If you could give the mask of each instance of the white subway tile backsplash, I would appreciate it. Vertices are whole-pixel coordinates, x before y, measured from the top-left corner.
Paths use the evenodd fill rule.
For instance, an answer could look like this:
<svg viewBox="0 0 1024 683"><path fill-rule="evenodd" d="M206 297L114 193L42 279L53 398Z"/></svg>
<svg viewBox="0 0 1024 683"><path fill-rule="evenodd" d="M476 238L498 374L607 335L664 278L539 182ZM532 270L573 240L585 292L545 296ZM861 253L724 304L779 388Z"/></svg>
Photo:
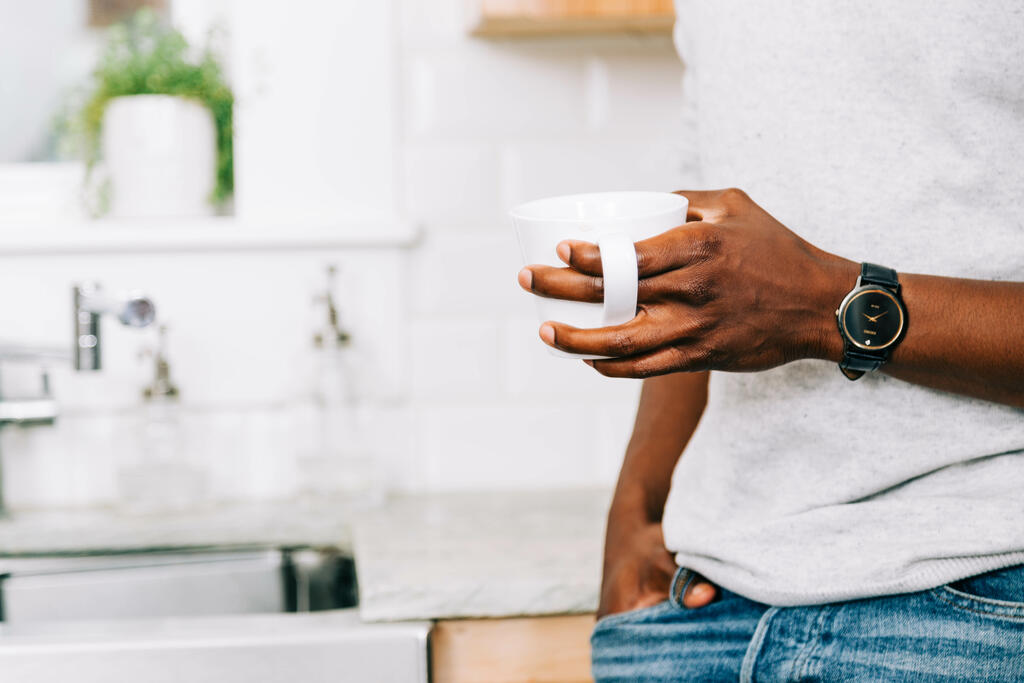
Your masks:
<svg viewBox="0 0 1024 683"><path fill-rule="evenodd" d="M516 316L505 320L503 339L506 350L506 362L503 369L506 391L516 398L556 397L582 401L590 403L607 402L629 406L634 405L639 392L639 384L636 380L616 379L605 377L579 360L570 359L553 355L538 337L539 319L535 317Z"/></svg>
<svg viewBox="0 0 1024 683"><path fill-rule="evenodd" d="M436 72L426 60L412 59L408 65L405 85L406 103L406 111L405 124L407 131L413 135L421 134L428 140L430 131L435 128L438 117Z"/></svg>
<svg viewBox="0 0 1024 683"><path fill-rule="evenodd" d="M493 139L513 135L537 135L545 137L576 134L586 122L586 105L583 57L579 54L534 43L515 43L472 41L453 51L420 50L411 55L406 77L412 115L407 129L412 140L439 139Z"/></svg>
<svg viewBox="0 0 1024 683"><path fill-rule="evenodd" d="M152 296L170 329L168 350L174 381L181 387L181 458L207 469L213 501L292 497L305 491L323 423L314 404L317 386L349 384L361 400L353 416L339 417L330 437L378 464L385 486L422 490L586 486L613 482L631 429L640 382L606 379L580 362L551 357L538 339L533 301L515 282L522 258L506 210L518 202L561 193L624 189L674 190L694 184L694 139L681 123L680 65L667 38L610 37L488 41L466 35L479 4L466 0L401 0L363 13L395 34L299 52L327 59L296 81L280 69L300 58L279 48L303 28L292 19L282 34L261 34L258 20L280 11L261 0L259 12L247 14L234 55L239 101L239 210L318 219L340 211L375 212L390 201L426 232L415 249L47 255L0 259L0 340L71 347L70 285L98 279L110 289L142 289ZM64 363L53 364L51 380L63 412L56 427L0 428L4 491L13 508L116 503L118 469L142 453L140 395L153 367L137 355L155 342L155 329L131 330L104 320L104 371L76 374ZM335 369L312 349L312 333L324 325L324 310L312 301L323 289L327 264L340 267L334 292L343 324L353 333L344 371ZM0 367L3 392L32 391L38 379L35 368ZM322 78L335 58L358 64L359 78L342 83ZM323 101L305 101L311 77L330 91ZM343 24L350 9L334 9L319 36ZM287 56L260 66L260 49Z"/></svg>
<svg viewBox="0 0 1024 683"><path fill-rule="evenodd" d="M518 286L516 276L523 264L514 232L510 224L485 232L435 232L430 234L412 257L413 264L411 273L413 309L418 316L436 315L440 316L455 315L485 318L530 310L529 295Z"/></svg>
<svg viewBox="0 0 1024 683"><path fill-rule="evenodd" d="M326 266L333 263L340 269L335 295L342 323L352 331L354 352L361 355L360 370L373 375L364 382L364 390L376 396L400 396L404 383L403 346L404 256L399 252L359 250L345 252L145 254L123 256L27 257L0 260L0 287L9 292L25 290L25 281L32 282L33 297L6 297L0 300L0 318L9 332L5 339L71 349L71 285L75 281L99 280L111 291L136 288L148 294L157 306L157 323L168 325L168 352L172 373L185 404L207 406L261 405L311 393L314 361L313 333L324 325L327 312L314 299L326 289ZM141 390L152 376L152 362L139 357L140 352L156 345L156 325L142 330L124 327L108 316L102 324L103 371L73 373L69 363L53 363L53 382L63 410L77 412L132 408L140 404Z"/></svg>
<svg viewBox="0 0 1024 683"><path fill-rule="evenodd" d="M600 129L603 134L631 138L641 132L647 139L665 142L693 144L695 140L683 139L690 134L684 128L684 103L681 86L684 69L670 42L666 38L663 43L653 42L640 49L626 49L604 53L602 61L605 70L608 112Z"/></svg>
<svg viewBox="0 0 1024 683"><path fill-rule="evenodd" d="M649 190L672 191L692 184L693 161L686 151L673 141L638 139L630 141L606 141L599 144L584 142L523 142L504 145L501 152L505 203L511 205L541 197L572 193L623 190Z"/></svg>
<svg viewBox="0 0 1024 683"><path fill-rule="evenodd" d="M607 60L597 57L590 57L585 64L588 127L592 130L600 130L606 126L609 118L610 100Z"/></svg>
<svg viewBox="0 0 1024 683"><path fill-rule="evenodd" d="M42 427L25 428L17 427L6 427L0 431L0 460L2 464L4 505L8 508L14 508L70 505L73 498L72 484L69 470L64 465L67 460L61 442L71 434L71 430L63 425L61 429Z"/></svg>
<svg viewBox="0 0 1024 683"><path fill-rule="evenodd" d="M236 97L234 108L236 212L247 219L318 222L355 216L392 217L396 210L398 141L397 40L392 2L322 2L318 0L294 0L285 8L275 0L233 0L231 35L231 65Z"/></svg>
<svg viewBox="0 0 1024 683"><path fill-rule="evenodd" d="M471 224L497 224L507 220L507 207L502 204L497 151L493 145L469 143L410 145L406 152L406 195L409 208L421 223L429 228L456 226Z"/></svg>
<svg viewBox="0 0 1024 683"><path fill-rule="evenodd" d="M415 456L415 439L413 409L410 405L372 405L364 408L358 421L368 454L380 478L380 485L386 490L415 488L421 479L417 460Z"/></svg>
<svg viewBox="0 0 1024 683"><path fill-rule="evenodd" d="M446 45L468 39L468 33L479 14L479 3L474 0L405 0L399 3L402 45L407 46L425 44L435 44Z"/></svg>
<svg viewBox="0 0 1024 683"><path fill-rule="evenodd" d="M11 508L36 507L66 507L107 504L115 497L114 478L116 464L134 450L136 430L132 416L99 414L86 417L60 417L57 427L5 427L0 434L0 456L3 466L5 505Z"/></svg>
<svg viewBox="0 0 1024 683"><path fill-rule="evenodd" d="M440 398L463 397L475 397L492 400L499 392L499 372L501 367L499 325L485 316L466 319L437 318L412 322L411 338L412 356L412 394L414 398L429 401Z"/></svg>
<svg viewBox="0 0 1024 683"><path fill-rule="evenodd" d="M593 485L600 480L599 448L596 440L597 412L569 402L550 403L539 400L528 403L459 403L424 406L417 413L417 456L423 460L423 487L430 490L552 488Z"/></svg>

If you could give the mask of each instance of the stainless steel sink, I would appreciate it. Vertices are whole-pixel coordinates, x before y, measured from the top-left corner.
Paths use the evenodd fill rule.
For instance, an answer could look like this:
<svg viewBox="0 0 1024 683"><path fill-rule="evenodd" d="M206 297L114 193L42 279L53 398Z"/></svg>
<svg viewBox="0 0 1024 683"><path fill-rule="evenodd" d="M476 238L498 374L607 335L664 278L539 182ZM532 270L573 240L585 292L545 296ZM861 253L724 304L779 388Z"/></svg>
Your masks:
<svg viewBox="0 0 1024 683"><path fill-rule="evenodd" d="M228 552L167 552L93 556L0 559L3 618L0 628L0 679L5 683L136 683L271 682L336 683L344 681L383 683L427 683L428 677L427 641L430 623L363 624L355 608L336 609L355 602L355 578L351 559L334 553L305 550L241 550Z"/></svg>
<svg viewBox="0 0 1024 683"><path fill-rule="evenodd" d="M62 620L247 614L302 611L348 607L355 604L355 582L351 559L327 552L280 550L253 550L249 551L136 553L92 556L0 559L0 602L4 624Z"/></svg>
<svg viewBox="0 0 1024 683"><path fill-rule="evenodd" d="M363 624L354 609L298 614L273 614L236 616L37 623L0 628L0 678L6 683L223 683L428 683L427 639L430 625L424 622Z"/></svg>

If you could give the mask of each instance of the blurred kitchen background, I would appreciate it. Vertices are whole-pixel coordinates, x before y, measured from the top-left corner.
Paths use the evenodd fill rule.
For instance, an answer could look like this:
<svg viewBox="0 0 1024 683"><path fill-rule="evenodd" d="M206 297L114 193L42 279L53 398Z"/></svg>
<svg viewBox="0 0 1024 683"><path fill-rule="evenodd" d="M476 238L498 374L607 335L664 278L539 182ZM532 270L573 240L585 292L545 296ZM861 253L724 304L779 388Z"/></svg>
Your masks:
<svg viewBox="0 0 1024 683"><path fill-rule="evenodd" d="M604 507L628 439L640 383L602 378L583 364L550 357L538 340L533 304L515 283L521 260L506 211L523 200L570 192L629 189L672 190L696 184L682 97L683 68L672 46L670 3L653 0L598 2L447 0L47 0L29 3L0 0L0 469L6 522L0 522L0 549L8 556L118 549L109 519L135 519L132 534L164 533L137 546L224 545L154 522L169 515L243 509L268 530L267 548L290 545L280 528L325 521L324 508L341 499L361 514L416 496L523 494L540 508L585 510L595 536L585 555L596 565ZM96 67L117 23L131 19L171 25L188 41L187 59L197 63L208 46L233 101L227 148L208 115L158 99L106 110L97 162L86 172L80 127ZM116 319L142 297L156 308L155 320L140 328ZM588 566L587 598L569 612L593 609L598 567ZM222 202L209 204L225 154L234 169L218 186ZM596 502L572 506L574 491L596 491ZM100 370L74 370L73 354L86 364L100 359ZM74 308L73 287L98 305ZM109 530L105 540L89 540L99 524ZM299 515L298 521L282 521L282 509Z"/></svg>
<svg viewBox="0 0 1024 683"><path fill-rule="evenodd" d="M677 189L693 182L681 120L681 67L668 35L512 39L475 37L472 0L396 0L385 2L170 0L155 3L193 45L205 45L211 32L234 96L235 195L233 217L88 221L80 204L81 165L55 162L54 121L70 92L85 85L104 42L103 30L89 25L98 8L134 4L107 0L48 0L34 4L5 0L0 81L0 293L0 339L21 345L71 346L71 285L96 281L111 290L141 290L152 298L167 329L166 352L180 393L182 456L209 473L209 496L215 500L287 498L303 491L301 462L324 378L313 336L325 325L326 268L339 270L331 289L342 324L351 335L349 376L326 379L351 384L367 456L377 460L388 487L418 490L557 487L613 483L629 431L637 383L603 379L583 365L549 357L537 340L533 304L514 282L521 261L506 210L520 201L567 192L621 189ZM60 404L60 418L52 428L0 430L7 508L116 504L118 469L133 458L153 363L139 354L157 347L156 325L140 331L105 321L102 372L73 372L70 363L50 363L50 385ZM3 393L25 394L32 387L16 386Z"/></svg>

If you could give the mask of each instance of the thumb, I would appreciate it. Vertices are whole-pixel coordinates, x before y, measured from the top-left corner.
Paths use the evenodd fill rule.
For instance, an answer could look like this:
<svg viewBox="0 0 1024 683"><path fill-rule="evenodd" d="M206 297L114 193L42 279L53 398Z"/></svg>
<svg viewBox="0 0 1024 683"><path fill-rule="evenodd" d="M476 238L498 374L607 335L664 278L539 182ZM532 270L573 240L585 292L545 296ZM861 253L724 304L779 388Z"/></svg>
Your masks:
<svg viewBox="0 0 1024 683"><path fill-rule="evenodd" d="M690 609L703 607L712 602L717 596L718 591L716 587L701 575L695 574L684 591L683 600L683 605Z"/></svg>

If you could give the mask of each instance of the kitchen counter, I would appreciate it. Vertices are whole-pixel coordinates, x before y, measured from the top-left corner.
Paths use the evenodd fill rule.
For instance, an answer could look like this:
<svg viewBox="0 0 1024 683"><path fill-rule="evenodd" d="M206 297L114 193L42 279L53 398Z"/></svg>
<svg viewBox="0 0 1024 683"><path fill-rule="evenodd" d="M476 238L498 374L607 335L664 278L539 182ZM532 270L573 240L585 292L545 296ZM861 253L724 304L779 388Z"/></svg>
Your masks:
<svg viewBox="0 0 1024 683"><path fill-rule="evenodd" d="M611 492L604 489L537 492L480 492L398 496L377 507L360 509L344 501L307 503L289 502L225 505L184 513L129 515L110 510L82 510L22 512L0 521L0 558L177 550L330 547L355 555L360 592L360 614L365 621L385 621L482 617L534 616L593 612L597 605L604 525Z"/></svg>
<svg viewBox="0 0 1024 683"><path fill-rule="evenodd" d="M15 557L49 555L72 555L182 549L212 549L306 547L329 547L351 552L350 527L353 506L347 504L319 502L305 504L292 501L288 502L223 505L194 511L175 513L127 514L108 509L101 509L18 512L0 522L0 557Z"/></svg>
<svg viewBox="0 0 1024 683"><path fill-rule="evenodd" d="M604 525L611 492L605 489L520 493L475 493L410 496L391 501L385 508L357 518L352 535L360 587L360 612L365 621L483 617L533 616L592 612L596 609L599 591Z"/></svg>

